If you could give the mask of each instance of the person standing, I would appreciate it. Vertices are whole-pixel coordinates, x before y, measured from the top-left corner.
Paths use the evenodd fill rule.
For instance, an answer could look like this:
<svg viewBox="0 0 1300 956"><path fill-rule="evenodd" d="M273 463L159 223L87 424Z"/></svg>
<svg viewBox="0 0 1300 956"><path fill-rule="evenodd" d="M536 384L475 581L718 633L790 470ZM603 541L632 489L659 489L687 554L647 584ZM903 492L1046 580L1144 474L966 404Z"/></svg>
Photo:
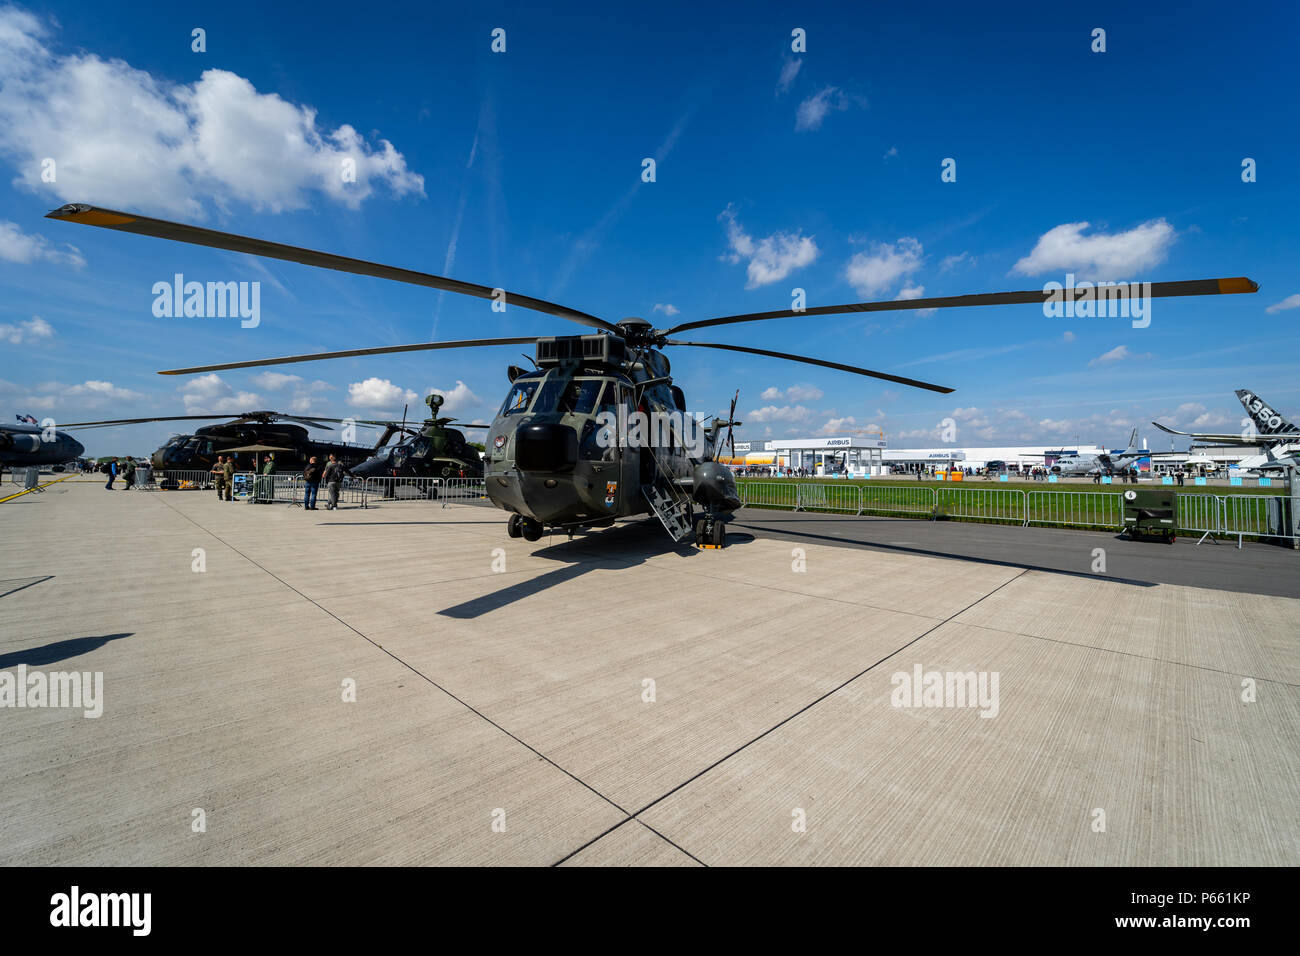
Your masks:
<svg viewBox="0 0 1300 956"><path fill-rule="evenodd" d="M228 502L233 500L233 482L235 470L235 457L232 455L227 458L225 463L222 467L222 476L225 489L225 500ZM220 484L219 486L219 498L220 496Z"/></svg>
<svg viewBox="0 0 1300 956"><path fill-rule="evenodd" d="M331 454L323 472L323 479L326 484L328 496L326 510L337 510L341 484L343 476L343 467L336 459L335 455Z"/></svg>
<svg viewBox="0 0 1300 956"><path fill-rule="evenodd" d="M269 501L274 500L274 483L275 465L273 453L268 453L267 458L262 467L260 480L261 492L258 496L258 500Z"/></svg>
<svg viewBox="0 0 1300 956"><path fill-rule="evenodd" d="M214 483L218 500L222 500L225 484L224 461L224 456L219 455L210 473L214 476Z"/></svg>
<svg viewBox="0 0 1300 956"><path fill-rule="evenodd" d="M304 486L304 499L303 504L304 510L317 510L316 504L322 473L321 467L316 456L311 456L308 463L303 472Z"/></svg>
<svg viewBox="0 0 1300 956"><path fill-rule="evenodd" d="M123 475L125 482L125 490L129 490L133 487L136 467L133 459L128 457L125 462L123 470Z"/></svg>
<svg viewBox="0 0 1300 956"><path fill-rule="evenodd" d="M114 481L117 474L117 459L113 457L107 464L105 468L108 478L106 485L106 490L114 490Z"/></svg>

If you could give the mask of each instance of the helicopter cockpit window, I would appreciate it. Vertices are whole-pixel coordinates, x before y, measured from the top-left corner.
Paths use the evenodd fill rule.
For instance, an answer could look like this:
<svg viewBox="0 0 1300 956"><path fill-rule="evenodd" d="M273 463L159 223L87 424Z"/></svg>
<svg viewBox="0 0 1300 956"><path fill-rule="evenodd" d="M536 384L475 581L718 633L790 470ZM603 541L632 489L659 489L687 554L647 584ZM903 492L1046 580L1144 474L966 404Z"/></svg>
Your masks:
<svg viewBox="0 0 1300 956"><path fill-rule="evenodd" d="M552 413L587 415L593 413L604 382L602 379L575 379L567 381L557 378L547 380L538 395L532 409L533 413Z"/></svg>
<svg viewBox="0 0 1300 956"><path fill-rule="evenodd" d="M419 437L410 442L410 453L412 458L422 459L427 456L430 446L430 440L426 437Z"/></svg>
<svg viewBox="0 0 1300 956"><path fill-rule="evenodd" d="M507 398L500 411L500 416L520 414L526 412L539 384L539 379L527 379L521 378L516 380Z"/></svg>

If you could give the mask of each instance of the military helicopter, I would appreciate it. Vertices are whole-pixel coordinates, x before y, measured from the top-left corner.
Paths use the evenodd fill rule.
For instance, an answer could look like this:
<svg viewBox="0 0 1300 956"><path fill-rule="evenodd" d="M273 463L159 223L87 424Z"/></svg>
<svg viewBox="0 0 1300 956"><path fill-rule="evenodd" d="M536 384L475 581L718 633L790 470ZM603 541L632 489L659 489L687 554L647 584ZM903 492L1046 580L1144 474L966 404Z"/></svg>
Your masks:
<svg viewBox="0 0 1300 956"><path fill-rule="evenodd" d="M424 399L430 410L430 417L419 427L407 426L405 421L387 423L386 431L377 444L377 453L349 471L355 477L444 478L463 477L482 478L483 467L477 451L467 443L462 432L446 426L455 424L462 428L490 428L488 424L457 423L450 418L437 416L444 401L443 395L432 393ZM403 434L407 437L393 445L386 444L394 434Z"/></svg>
<svg viewBox="0 0 1300 956"><path fill-rule="evenodd" d="M15 416L17 420L11 424L0 423L0 477L6 467L11 469L34 466L50 465L57 468L80 457L84 452L84 447L76 439L61 430L42 428L32 416Z"/></svg>
<svg viewBox="0 0 1300 956"><path fill-rule="evenodd" d="M1039 290L857 303L724 316L655 329L644 318L630 317L615 323L559 304L445 277L83 204L68 204L47 214L49 218L398 281L497 301L574 321L598 331L578 336L477 339L356 349L168 370L159 374L188 374L367 355L536 343L535 369L508 368L511 390L488 431L484 489L494 504L511 514L507 533L535 542L549 528L568 531L607 526L624 517L655 514L676 543L694 535L697 544L722 545L725 521L741 504L733 474L716 459L722 425L732 428L735 421L716 419L704 430L686 412L685 394L673 381L665 347L705 348L778 358L944 393L952 388L846 364L742 345L674 339L669 336L696 329L774 319L850 313L1012 304L1042 304L1059 299L1060 291ZM1245 278L1143 284L1142 295L1153 297L1255 292L1259 285Z"/></svg>
<svg viewBox="0 0 1300 956"><path fill-rule="evenodd" d="M312 455L323 460L332 453L347 467L359 464L377 451L387 438L383 439L375 446L319 441L312 438L304 425L332 431L332 424L346 423L366 427L383 427L392 423L385 421L307 417L268 411L254 411L238 415L226 422L197 428L194 434L175 435L152 453L152 466L161 473L170 470L210 470L218 457L228 453L224 450L259 444L290 449L276 454L278 467L286 471L300 470ZM75 423L62 426L71 429L86 429L169 421L196 421L228 417L224 415L185 415ZM251 454L243 453L240 467L254 463Z"/></svg>

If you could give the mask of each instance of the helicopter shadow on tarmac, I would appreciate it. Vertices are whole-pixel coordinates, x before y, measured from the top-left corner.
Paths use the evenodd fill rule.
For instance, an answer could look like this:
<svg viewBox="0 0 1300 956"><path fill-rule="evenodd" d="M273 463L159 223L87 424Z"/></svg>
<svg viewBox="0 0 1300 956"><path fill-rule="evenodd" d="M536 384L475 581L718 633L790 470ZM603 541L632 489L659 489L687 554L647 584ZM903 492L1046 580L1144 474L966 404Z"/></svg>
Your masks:
<svg viewBox="0 0 1300 956"><path fill-rule="evenodd" d="M30 666L44 666L86 654L112 641L130 637L134 632L120 633L71 639L0 655L0 669L24 664Z"/></svg>
<svg viewBox="0 0 1300 956"><path fill-rule="evenodd" d="M46 575L37 577L0 580L0 599L17 592L53 579L54 575Z"/></svg>
<svg viewBox="0 0 1300 956"><path fill-rule="evenodd" d="M649 558L670 551L685 559L699 559L702 553L693 545L684 543L664 547L664 532L657 520L640 520L579 534L573 538L531 552L531 556L561 562L561 567L437 612L441 615L459 619L474 619L580 577L594 570L622 570L642 564ZM752 534L737 531L728 533L726 540L728 548L745 544L755 540Z"/></svg>

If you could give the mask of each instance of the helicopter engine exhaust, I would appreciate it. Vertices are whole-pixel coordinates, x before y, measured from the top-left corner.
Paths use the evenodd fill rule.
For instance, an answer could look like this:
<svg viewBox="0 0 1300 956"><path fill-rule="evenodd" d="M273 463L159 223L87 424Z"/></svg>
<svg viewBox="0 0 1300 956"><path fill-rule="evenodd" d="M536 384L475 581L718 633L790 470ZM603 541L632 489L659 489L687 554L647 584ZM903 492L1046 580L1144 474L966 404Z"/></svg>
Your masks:
<svg viewBox="0 0 1300 956"><path fill-rule="evenodd" d="M0 449L22 453L33 454L41 451L41 435L34 433L0 433Z"/></svg>

